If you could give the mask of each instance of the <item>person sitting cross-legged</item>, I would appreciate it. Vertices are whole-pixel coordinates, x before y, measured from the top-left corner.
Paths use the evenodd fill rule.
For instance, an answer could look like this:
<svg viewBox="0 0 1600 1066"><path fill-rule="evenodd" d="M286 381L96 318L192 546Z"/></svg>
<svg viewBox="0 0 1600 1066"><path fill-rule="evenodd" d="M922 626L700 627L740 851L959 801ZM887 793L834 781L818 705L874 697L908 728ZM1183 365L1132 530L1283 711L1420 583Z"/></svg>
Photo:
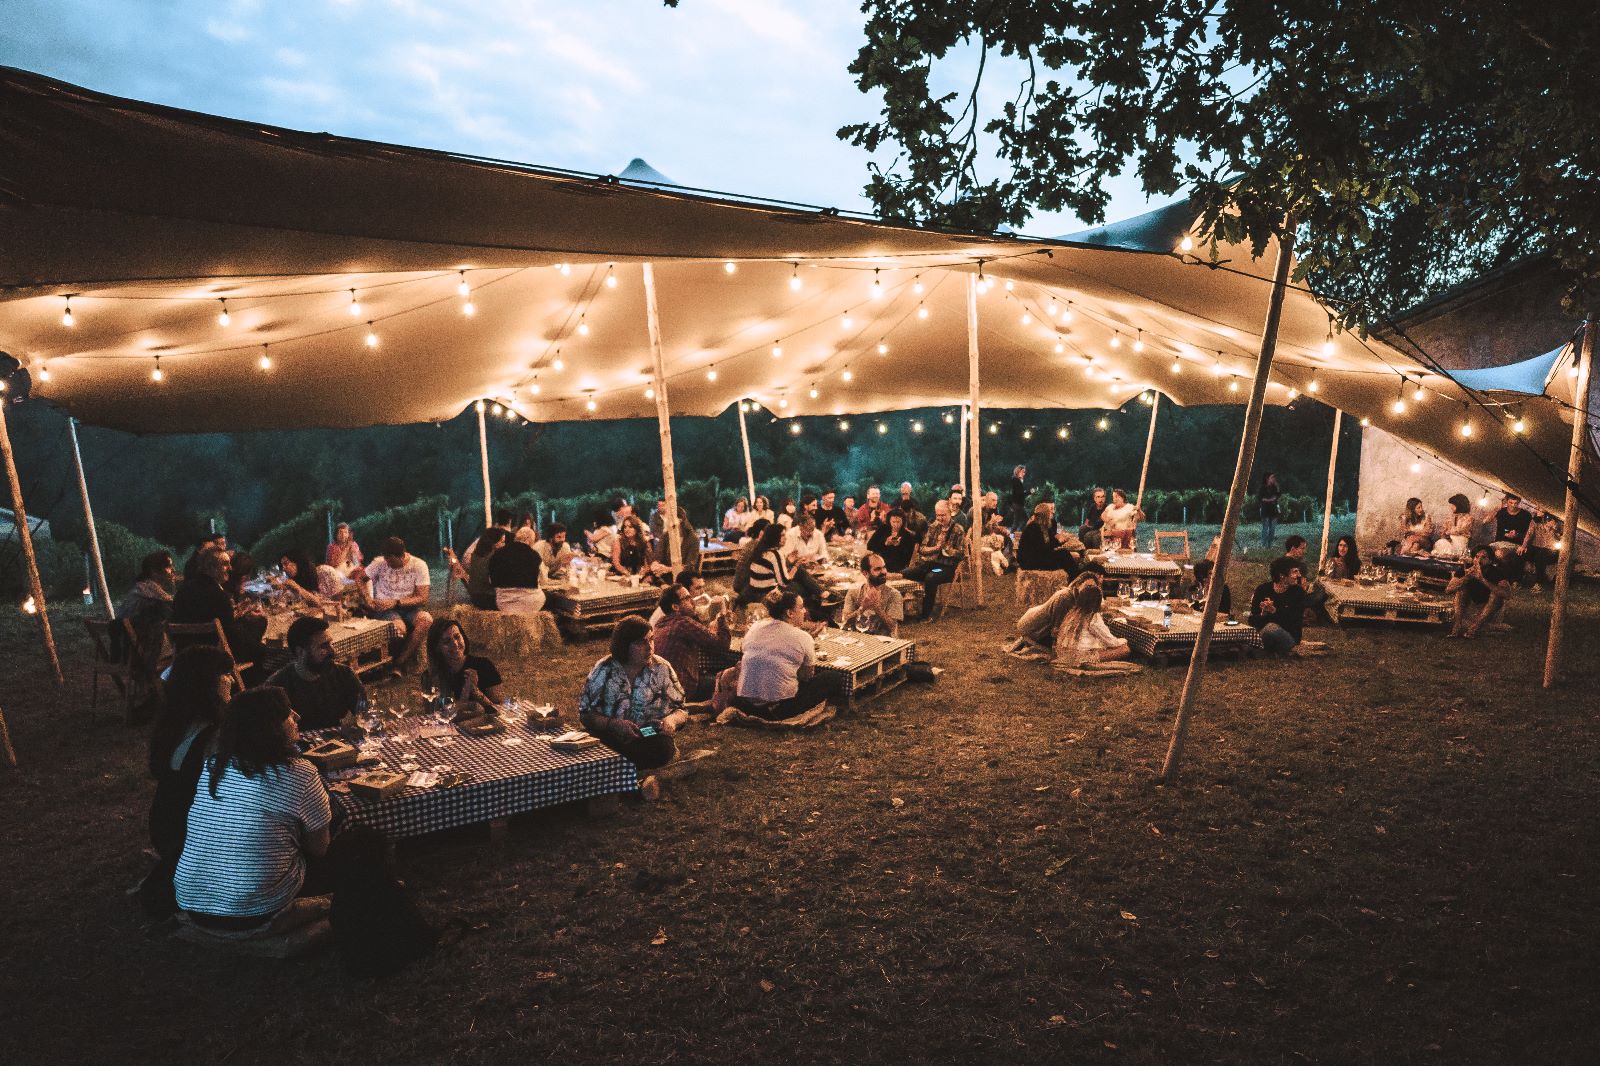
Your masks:
<svg viewBox="0 0 1600 1066"><path fill-rule="evenodd" d="M1266 650L1269 654L1288 655L1301 643L1305 600L1301 564L1292 558L1280 557L1271 564L1269 572L1270 580L1259 585L1253 594L1248 623L1259 631Z"/></svg>
<svg viewBox="0 0 1600 1066"><path fill-rule="evenodd" d="M888 584L889 571L882 556L870 553L862 559L860 566L865 578L863 583L852 586L846 593L841 614L840 628L896 638L900 622L904 620L904 609L901 593Z"/></svg>
<svg viewBox="0 0 1600 1066"><path fill-rule="evenodd" d="M931 618L936 604L939 586L953 580L966 549L964 530L952 520L951 504L945 500L935 502L935 517L915 550L911 566L903 572L906 578L920 582L925 589L920 617L923 621Z"/></svg>
<svg viewBox="0 0 1600 1066"><path fill-rule="evenodd" d="M440 694L455 701L457 719L468 720L495 715L504 699L501 676L494 662L486 657L472 654L470 644L460 624L451 618L436 624L430 631L428 643L427 680Z"/></svg>
<svg viewBox="0 0 1600 1066"><path fill-rule="evenodd" d="M1514 576L1520 568L1504 561L1489 547L1483 546L1474 551L1469 562L1450 578L1445 591L1454 596L1454 623L1447 636L1474 639L1486 624L1493 628L1496 620L1511 595Z"/></svg>
<svg viewBox="0 0 1600 1066"><path fill-rule="evenodd" d="M659 620L652 622L652 637L655 653L674 667L688 700L708 699L715 679L713 671L701 672L700 649L727 652L731 640L730 617L727 612L719 613L714 623L709 625L697 617L695 597L691 587L676 582L663 589L657 609ZM703 580L695 576L692 580L699 581L703 589Z"/></svg>
<svg viewBox="0 0 1600 1066"><path fill-rule="evenodd" d="M1101 613L1103 591L1099 581L1087 581L1076 585L1072 605L1061 621L1056 633L1054 648L1054 661L1062 666L1075 667L1084 664L1126 659L1131 655L1128 642L1112 634Z"/></svg>
<svg viewBox="0 0 1600 1066"><path fill-rule="evenodd" d="M372 617L382 620L399 621L405 626L406 635L394 657L399 670L418 661L433 619L426 609L430 593L431 579L426 562L409 554L404 541L396 536L389 536L382 544L380 557L366 567L371 589L368 605Z"/></svg>
<svg viewBox="0 0 1600 1066"><path fill-rule="evenodd" d="M652 771L668 765L676 755L675 732L689 720L683 708L684 693L674 668L664 659L653 653L650 626L642 616L630 615L619 620L613 628L608 655L597 661L586 679L578 703L583 727L636 766L639 771ZM660 781L648 772L640 781L640 793L647 801L660 798Z"/></svg>
<svg viewBox="0 0 1600 1066"><path fill-rule="evenodd" d="M804 600L793 590L775 590L763 601L769 616L754 623L745 635L734 706L749 714L769 720L786 720L826 702L843 703L844 675L832 671L819 673L816 669L815 636L824 626L807 621Z"/></svg>
<svg viewBox="0 0 1600 1066"><path fill-rule="evenodd" d="M328 622L321 618L301 616L289 626L286 640L293 661L271 675L265 683L281 688L286 692L303 728L313 730L336 727L347 715L354 714L364 692L362 683L351 668L335 660Z"/></svg>

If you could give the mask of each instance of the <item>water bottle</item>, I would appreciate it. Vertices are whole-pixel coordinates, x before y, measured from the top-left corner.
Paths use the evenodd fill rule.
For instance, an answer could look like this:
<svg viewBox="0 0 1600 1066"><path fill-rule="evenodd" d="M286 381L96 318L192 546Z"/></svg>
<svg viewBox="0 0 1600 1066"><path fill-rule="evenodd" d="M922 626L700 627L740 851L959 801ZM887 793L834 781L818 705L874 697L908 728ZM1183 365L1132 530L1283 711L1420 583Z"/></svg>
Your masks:
<svg viewBox="0 0 1600 1066"><path fill-rule="evenodd" d="M1163 629L1170 629L1171 627L1173 614L1170 602L1164 602L1162 609L1162 619L1161 624Z"/></svg>

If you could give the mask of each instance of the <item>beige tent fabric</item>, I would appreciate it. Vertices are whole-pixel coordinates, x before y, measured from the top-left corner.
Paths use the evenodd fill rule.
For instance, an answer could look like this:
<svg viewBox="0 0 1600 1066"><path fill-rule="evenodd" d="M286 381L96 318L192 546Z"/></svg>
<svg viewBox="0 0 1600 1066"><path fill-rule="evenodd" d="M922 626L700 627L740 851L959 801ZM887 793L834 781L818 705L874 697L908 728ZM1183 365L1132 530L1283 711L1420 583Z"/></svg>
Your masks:
<svg viewBox="0 0 1600 1066"><path fill-rule="evenodd" d="M748 397L778 416L862 413L964 403L967 394L963 273L980 269L988 283L979 300L984 408L1115 408L1154 388L1179 404L1238 402L1247 392L1268 293L1265 271L1240 247L1183 251L1170 211L1144 250L929 231L789 207L260 126L107 97L14 70L0 76L0 342L34 371L36 394L85 422L146 433L393 424L448 419L483 397L536 421L653 417L641 266L655 263L673 413L711 416ZM1458 436L1469 397L1441 375L1426 378L1427 400L1398 417L1388 411L1403 371L1417 378L1424 368L1393 348L1340 334L1327 354L1328 314L1311 294L1294 290L1286 301L1271 403L1304 390L1458 463L1489 485L1509 484L1554 507L1562 482L1506 429L1475 411L1475 437ZM1524 404L1528 440L1542 456L1564 463L1567 435L1557 402Z"/></svg>

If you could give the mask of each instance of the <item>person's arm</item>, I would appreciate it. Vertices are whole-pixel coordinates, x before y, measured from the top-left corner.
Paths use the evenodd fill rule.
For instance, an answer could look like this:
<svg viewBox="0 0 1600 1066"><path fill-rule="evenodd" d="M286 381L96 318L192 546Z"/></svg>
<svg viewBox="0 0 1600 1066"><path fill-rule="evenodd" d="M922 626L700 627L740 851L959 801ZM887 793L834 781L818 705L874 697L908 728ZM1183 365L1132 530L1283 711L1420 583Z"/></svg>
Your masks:
<svg viewBox="0 0 1600 1066"><path fill-rule="evenodd" d="M665 712L660 719L658 729L670 736L688 721L688 713L683 709L685 694L676 672L670 663L658 659L651 667L664 671L658 682L661 686L660 697L665 708Z"/></svg>
<svg viewBox="0 0 1600 1066"><path fill-rule="evenodd" d="M431 589L429 584L424 583L417 586L412 594L395 602L398 607L411 608L425 606L428 602Z"/></svg>
<svg viewBox="0 0 1600 1066"><path fill-rule="evenodd" d="M623 565L621 557L622 539L620 535L613 539L611 551L611 564L614 571L620 574L626 574L628 572Z"/></svg>

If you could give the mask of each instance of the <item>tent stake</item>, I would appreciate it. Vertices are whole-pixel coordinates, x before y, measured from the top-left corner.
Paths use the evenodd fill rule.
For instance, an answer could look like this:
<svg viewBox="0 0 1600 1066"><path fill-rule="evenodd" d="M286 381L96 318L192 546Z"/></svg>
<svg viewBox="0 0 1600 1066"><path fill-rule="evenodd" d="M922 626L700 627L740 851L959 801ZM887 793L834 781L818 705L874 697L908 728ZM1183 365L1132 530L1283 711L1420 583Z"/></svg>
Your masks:
<svg viewBox="0 0 1600 1066"><path fill-rule="evenodd" d="M1194 701L1199 692L1233 548L1242 507L1252 469L1264 408L1264 400L1273 358L1292 255L1292 220L1286 220L1279 239L1275 272L1235 472L1220 532L1218 553L1202 618L1173 724L1169 747L1158 780L1164 783L1176 780Z"/></svg>
<svg viewBox="0 0 1600 1066"><path fill-rule="evenodd" d="M1577 361L1574 400L1572 443L1570 453L1563 519L1563 543L1557 563L1557 576L1553 596L1552 613L1543 678L1543 688L1550 688L1556 683L1559 673L1568 595L1575 563L1579 534L1579 504L1578 493L1588 433L1589 401L1597 327L1591 319L1585 325Z"/></svg>
<svg viewBox="0 0 1600 1066"><path fill-rule="evenodd" d="M967 436L970 445L971 482L964 481L972 503L972 516L969 559L973 574L976 602L979 607L984 606L984 570L981 557L981 548L983 541L983 497L980 482L980 435L978 431L980 380L977 298L977 275L970 272L967 277L967 335L969 358L969 402L973 425Z"/></svg>
<svg viewBox="0 0 1600 1066"><path fill-rule="evenodd" d="M107 619L115 619L115 609L110 596L105 570L86 481L77 431L77 419L69 417L68 425L78 483L88 534L94 576L98 585Z"/></svg>
<svg viewBox="0 0 1600 1066"><path fill-rule="evenodd" d="M492 516L490 473L487 446L485 411L482 400L476 404L478 428L480 444L481 471L483 487L484 521L485 530L493 525Z"/></svg>
<svg viewBox="0 0 1600 1066"><path fill-rule="evenodd" d="M745 409L748 402L741 399L738 410L739 426L746 472L750 506L754 508L756 494L751 453L746 423L746 416Z"/></svg>
<svg viewBox="0 0 1600 1066"><path fill-rule="evenodd" d="M1147 440L1136 497L1135 509L1142 512L1142 502L1145 489L1157 423L1160 396L1160 392L1153 392L1153 396Z"/></svg>
<svg viewBox="0 0 1600 1066"><path fill-rule="evenodd" d="M32 596L43 642L48 655L56 682L63 685L64 680L48 615L48 610L37 562L31 530L28 524L20 483L6 421L4 402L0 402L0 455L6 470L13 506L13 513L26 563Z"/></svg>
<svg viewBox="0 0 1600 1066"><path fill-rule="evenodd" d="M1319 556L1319 569L1326 564L1328 557L1328 548L1331 520L1331 512L1334 496L1335 476L1340 440L1342 417L1342 410L1336 408L1333 427L1321 537Z"/></svg>
<svg viewBox="0 0 1600 1066"><path fill-rule="evenodd" d="M663 533L668 542L668 556L674 577L683 570L682 547L678 523L678 510L664 356L652 264L646 261L642 266L649 338L653 356L655 401L659 428L666 513L663 518Z"/></svg>

